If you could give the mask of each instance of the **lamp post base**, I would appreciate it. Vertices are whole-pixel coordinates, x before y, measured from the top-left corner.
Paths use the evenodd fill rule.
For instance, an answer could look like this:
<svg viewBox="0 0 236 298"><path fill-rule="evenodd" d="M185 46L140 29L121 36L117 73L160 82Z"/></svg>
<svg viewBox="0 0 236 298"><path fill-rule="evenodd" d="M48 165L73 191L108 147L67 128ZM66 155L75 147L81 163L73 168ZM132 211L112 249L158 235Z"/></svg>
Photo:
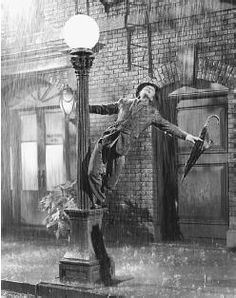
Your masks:
<svg viewBox="0 0 236 298"><path fill-rule="evenodd" d="M59 262L59 273L60 281L77 281L83 283L92 283L101 282L106 285L110 285L115 272L115 266L113 260L108 256L103 239L101 228L102 220L105 209L101 208L102 209L86 210L65 210L71 221L72 226L70 246L70 250L65 255Z"/></svg>
<svg viewBox="0 0 236 298"><path fill-rule="evenodd" d="M98 259L93 261L89 260L69 259L63 258L59 263L59 271L60 281L77 281L83 283L94 283L99 282L101 281L100 274L100 267Z"/></svg>
<svg viewBox="0 0 236 298"><path fill-rule="evenodd" d="M111 285L115 275L115 266L114 262L110 258L109 270L106 278L102 272L103 270L102 265L99 260L89 260L69 259L63 258L59 263L59 274L61 282L66 281L74 281L82 283L102 283L107 286Z"/></svg>

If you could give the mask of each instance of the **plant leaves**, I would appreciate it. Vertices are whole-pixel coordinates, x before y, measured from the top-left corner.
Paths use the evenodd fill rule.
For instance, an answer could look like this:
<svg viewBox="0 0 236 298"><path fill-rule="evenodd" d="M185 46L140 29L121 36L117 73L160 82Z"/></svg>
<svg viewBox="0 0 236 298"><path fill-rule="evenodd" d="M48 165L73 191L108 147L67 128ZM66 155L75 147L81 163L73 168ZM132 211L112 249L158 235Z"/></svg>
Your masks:
<svg viewBox="0 0 236 298"><path fill-rule="evenodd" d="M76 180L72 181L67 181L63 184L58 185L53 188L48 194L41 198L39 205L40 209L47 212L47 216L44 218L43 222L46 226L48 230L54 231L55 235L57 239L61 236L65 236L68 238L70 230L70 221L68 215L64 211L64 209L73 208L77 209L76 200L76 190L75 188L76 184Z"/></svg>

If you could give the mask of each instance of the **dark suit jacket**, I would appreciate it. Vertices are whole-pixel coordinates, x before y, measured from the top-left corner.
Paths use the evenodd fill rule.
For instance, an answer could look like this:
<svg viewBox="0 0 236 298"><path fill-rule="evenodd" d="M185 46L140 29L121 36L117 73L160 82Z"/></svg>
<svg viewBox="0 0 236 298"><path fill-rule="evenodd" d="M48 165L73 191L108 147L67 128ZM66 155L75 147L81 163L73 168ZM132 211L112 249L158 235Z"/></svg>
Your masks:
<svg viewBox="0 0 236 298"><path fill-rule="evenodd" d="M132 140L138 138L141 133L148 127L151 125L153 125L166 133L177 137L182 139L186 138L187 133L163 118L155 106L148 102L143 102L138 99L133 99L121 98L118 102L102 105L89 105L89 112L98 114L107 115L118 114L117 120L110 126L106 129L101 138L103 145L110 148L114 148L118 155L125 155L128 153Z"/></svg>

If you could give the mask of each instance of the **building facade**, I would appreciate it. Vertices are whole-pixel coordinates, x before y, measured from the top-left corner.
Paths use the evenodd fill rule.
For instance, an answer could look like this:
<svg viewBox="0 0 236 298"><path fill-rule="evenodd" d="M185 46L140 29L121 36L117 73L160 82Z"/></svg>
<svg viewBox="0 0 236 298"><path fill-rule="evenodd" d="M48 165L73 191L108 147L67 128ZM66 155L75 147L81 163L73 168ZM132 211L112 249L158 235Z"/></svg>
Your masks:
<svg viewBox="0 0 236 298"><path fill-rule="evenodd" d="M101 1L97 0L63 1L26 0L21 6L5 1L2 5L2 181L2 228L16 226L36 228L42 226L43 215L38 206L39 198L58 184L75 177L75 129L72 123L66 121L59 107L60 93L66 85L76 89L76 79L67 54L68 49L62 38L61 31L66 21L78 10L93 17L99 25L101 34L89 80L89 104L96 104L113 102L124 96L134 96L137 84L152 78L161 89L160 109L163 116L192 133L198 133L206 118L214 112L220 117L220 126L212 128L216 144L205 161L200 160L198 168L194 170L184 186L177 179L190 148L184 148L183 144L151 128L147 129L134 144L126 160L126 164L118 185L109 199L109 213L104 217L106 238L115 240L126 239L139 241L168 240L178 239L183 235L185 239L202 238L226 240L229 247L236 246L236 197L235 150L236 110L235 79L236 72L235 55L235 4L230 1L191 1L185 0L167 1ZM90 115L92 147L105 128L114 120L114 116ZM196 190L195 197L190 193L196 180L199 189L208 195L201 197ZM199 111L198 106L206 108ZM188 117L191 110L193 117Z"/></svg>

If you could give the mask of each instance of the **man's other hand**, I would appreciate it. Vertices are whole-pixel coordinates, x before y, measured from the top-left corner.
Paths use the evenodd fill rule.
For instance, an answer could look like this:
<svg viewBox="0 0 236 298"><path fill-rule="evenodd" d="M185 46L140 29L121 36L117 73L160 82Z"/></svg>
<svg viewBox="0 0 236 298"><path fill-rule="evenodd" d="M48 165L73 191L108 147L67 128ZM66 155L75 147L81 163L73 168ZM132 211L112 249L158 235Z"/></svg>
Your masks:
<svg viewBox="0 0 236 298"><path fill-rule="evenodd" d="M190 142L194 144L195 144L196 141L200 141L203 142L203 140L198 137L194 136L190 134L187 134L186 138L185 139L185 140Z"/></svg>

